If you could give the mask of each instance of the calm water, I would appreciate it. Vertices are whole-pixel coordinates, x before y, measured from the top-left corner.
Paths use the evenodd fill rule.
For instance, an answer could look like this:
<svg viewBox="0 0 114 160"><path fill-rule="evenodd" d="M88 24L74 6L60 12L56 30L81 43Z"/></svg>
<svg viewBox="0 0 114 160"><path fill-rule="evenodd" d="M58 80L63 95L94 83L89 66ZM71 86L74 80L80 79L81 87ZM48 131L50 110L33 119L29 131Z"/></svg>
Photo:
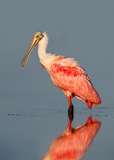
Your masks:
<svg viewBox="0 0 114 160"><path fill-rule="evenodd" d="M47 32L49 36L49 45L47 51L53 53L71 57L78 61L81 66L85 68L88 75L90 76L95 87L101 97L102 104L89 110L85 103L75 98L73 99L74 111L74 118L72 126L76 127L86 122L89 116L92 116L92 119L96 119L101 122L100 130L92 142L89 149L83 158L83 160L108 160L114 160L114 76L113 72L114 64L114 23L113 19L114 11L114 1L107 1L103 0L99 1L76 1L72 2L64 0L60 2L58 1L55 2L51 0L45 2L33 0L34 1L5 1L1 1L0 10L0 22L1 26L0 33L0 160L40 160L46 153L52 141L64 132L68 123L68 115L67 117L68 104L67 99L63 93L52 84L47 74L38 62L37 47L35 47L29 58L27 65L23 68L21 66L21 62L27 51L31 42L33 34L37 31Z"/></svg>

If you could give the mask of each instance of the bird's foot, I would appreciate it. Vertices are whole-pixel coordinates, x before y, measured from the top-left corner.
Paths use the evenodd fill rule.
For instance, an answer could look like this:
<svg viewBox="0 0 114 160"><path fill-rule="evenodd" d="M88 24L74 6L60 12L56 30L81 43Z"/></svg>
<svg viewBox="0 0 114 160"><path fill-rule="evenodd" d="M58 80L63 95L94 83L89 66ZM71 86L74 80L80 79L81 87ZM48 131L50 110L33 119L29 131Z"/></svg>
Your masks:
<svg viewBox="0 0 114 160"><path fill-rule="evenodd" d="M70 120L73 120L74 116L74 106L72 105L73 106L69 106L68 112L68 116Z"/></svg>

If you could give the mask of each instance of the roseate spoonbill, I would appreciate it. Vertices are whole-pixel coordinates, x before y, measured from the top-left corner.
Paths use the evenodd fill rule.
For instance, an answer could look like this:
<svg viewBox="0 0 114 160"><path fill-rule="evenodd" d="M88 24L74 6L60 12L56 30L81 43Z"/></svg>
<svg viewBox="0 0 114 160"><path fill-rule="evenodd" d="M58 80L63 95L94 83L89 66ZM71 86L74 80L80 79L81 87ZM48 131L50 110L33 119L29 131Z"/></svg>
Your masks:
<svg viewBox="0 0 114 160"><path fill-rule="evenodd" d="M54 140L51 144L47 153L42 159L43 160L78 160L82 158L85 154L88 149L90 144L98 132L100 128L101 122L100 122L97 120L93 120L91 119L93 118L89 117L86 123L85 123L81 126L79 126L74 129L71 126L71 121L69 118L69 123L66 130L65 130L63 134Z"/></svg>
<svg viewBox="0 0 114 160"><path fill-rule="evenodd" d="M94 107L101 103L100 97L90 80L90 78L86 73L84 69L78 64L78 62L73 59L58 55L49 53L47 55L46 50L48 43L48 37L46 33L45 32L43 33L39 31L33 35L33 38L29 49L22 61L21 65L24 66L26 65L28 58L33 48L38 44L38 54L40 61L41 65L46 69L49 75L51 80L55 86L61 89L67 97L69 105L69 109L73 106L72 103L71 98L74 97L75 97L82 100L87 103L88 108L91 109L93 104Z"/></svg>

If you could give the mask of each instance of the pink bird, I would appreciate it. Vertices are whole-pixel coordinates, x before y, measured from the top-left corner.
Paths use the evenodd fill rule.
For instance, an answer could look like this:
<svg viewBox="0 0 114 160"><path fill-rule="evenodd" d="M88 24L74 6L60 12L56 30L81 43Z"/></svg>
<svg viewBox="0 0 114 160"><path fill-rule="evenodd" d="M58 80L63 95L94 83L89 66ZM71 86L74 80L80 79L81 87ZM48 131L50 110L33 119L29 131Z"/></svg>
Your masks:
<svg viewBox="0 0 114 160"><path fill-rule="evenodd" d="M38 44L38 54L40 61L41 64L49 74L51 80L55 86L62 90L67 97L69 105L69 109L73 107L72 102L72 97L75 97L82 100L87 103L88 108L91 109L93 104L94 107L101 103L100 97L90 80L90 78L86 73L84 69L79 65L77 61L76 62L73 58L69 58L62 56L58 55L49 53L47 55L46 51L48 43L48 37L46 33L45 32L43 33L39 31L33 35L33 38L29 49L27 53L23 59L21 65L24 66L26 65L28 58L33 48Z"/></svg>
<svg viewBox="0 0 114 160"><path fill-rule="evenodd" d="M81 126L79 126L74 129L71 126L72 121L70 119L67 128L62 135L55 139L51 144L47 153L42 159L43 160L78 160L82 158L85 154L88 149L90 144L98 132L100 128L101 122L100 122L97 120L93 120L91 119L93 118L89 117L86 123L85 123Z"/></svg>

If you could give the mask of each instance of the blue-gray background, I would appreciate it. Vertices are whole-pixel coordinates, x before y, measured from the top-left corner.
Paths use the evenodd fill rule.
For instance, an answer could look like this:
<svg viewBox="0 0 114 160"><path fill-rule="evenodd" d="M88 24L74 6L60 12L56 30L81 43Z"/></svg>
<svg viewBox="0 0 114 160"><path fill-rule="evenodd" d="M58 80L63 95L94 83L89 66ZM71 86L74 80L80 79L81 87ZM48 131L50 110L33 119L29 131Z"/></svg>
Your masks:
<svg viewBox="0 0 114 160"><path fill-rule="evenodd" d="M96 159L113 160L114 154L114 96L113 92L114 88L114 19L114 0L78 1L74 0L70 1L66 0L59 1L50 0L46 1L42 0L19 0L21 1L13 0L1 0L0 3L0 160L33 160L40 159L47 151L52 140L61 134L66 128L68 120L67 114L68 104L67 100L64 94L52 84L46 72L41 68L37 54L37 47L35 47L30 56L27 64L23 69L21 66L21 62L27 51L31 42L33 34L37 31L46 31L49 37L49 44L47 52L63 55L68 57L72 57L79 62L80 65L85 68L87 73L91 78L94 85L101 97L102 104L89 110L84 102L74 99L73 102L75 108L73 127L83 124L90 115L94 118L98 119L102 124L99 132L92 143L90 148L83 159Z"/></svg>

